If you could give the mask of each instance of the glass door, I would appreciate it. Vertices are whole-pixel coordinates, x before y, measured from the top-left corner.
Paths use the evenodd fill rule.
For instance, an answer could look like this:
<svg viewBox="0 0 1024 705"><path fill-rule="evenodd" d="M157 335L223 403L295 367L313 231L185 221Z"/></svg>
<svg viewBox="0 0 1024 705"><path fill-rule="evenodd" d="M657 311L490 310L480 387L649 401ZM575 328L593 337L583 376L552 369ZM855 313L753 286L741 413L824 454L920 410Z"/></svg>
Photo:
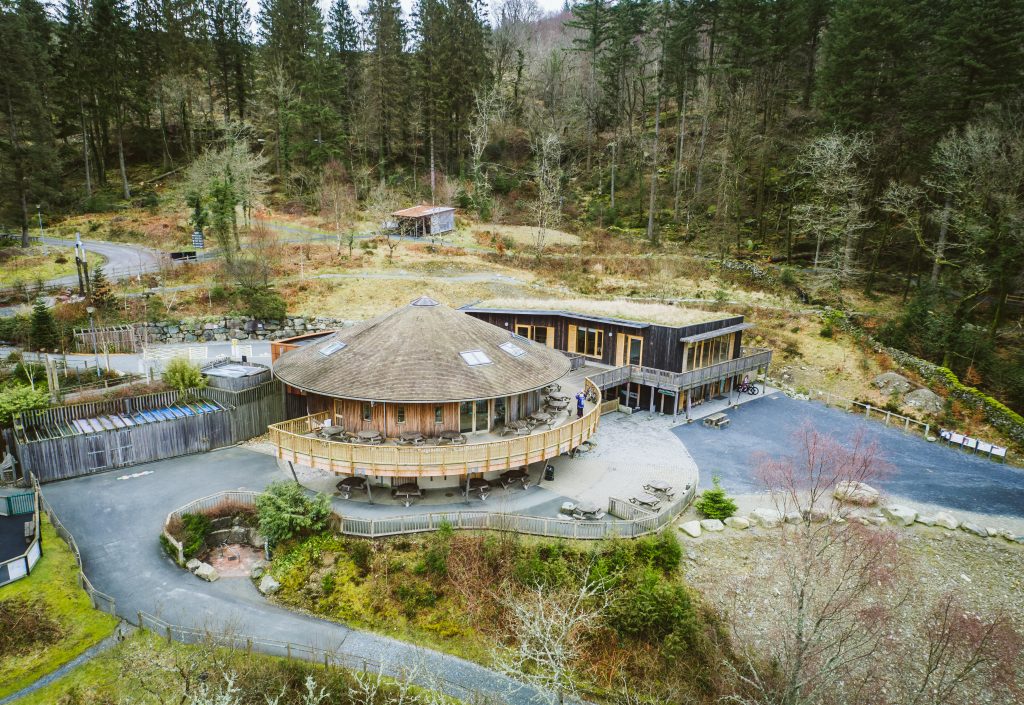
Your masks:
<svg viewBox="0 0 1024 705"><path fill-rule="evenodd" d="M470 401L460 402L460 433L469 433L473 431L473 419L474 403Z"/></svg>
<svg viewBox="0 0 1024 705"><path fill-rule="evenodd" d="M629 337L627 340L627 358L628 364L640 366L642 362L643 339L638 337Z"/></svg>
<svg viewBox="0 0 1024 705"><path fill-rule="evenodd" d="M475 431L485 431L489 430L489 400L479 400L475 402Z"/></svg>

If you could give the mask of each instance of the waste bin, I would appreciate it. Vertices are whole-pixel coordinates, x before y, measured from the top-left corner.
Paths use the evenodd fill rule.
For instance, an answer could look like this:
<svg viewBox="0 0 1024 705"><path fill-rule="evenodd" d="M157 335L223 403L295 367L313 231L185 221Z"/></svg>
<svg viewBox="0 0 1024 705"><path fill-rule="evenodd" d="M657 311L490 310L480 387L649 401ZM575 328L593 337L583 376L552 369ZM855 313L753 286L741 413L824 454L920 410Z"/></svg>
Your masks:
<svg viewBox="0 0 1024 705"><path fill-rule="evenodd" d="M553 481L555 469L553 465L549 464L545 466L544 473L544 481Z"/></svg>

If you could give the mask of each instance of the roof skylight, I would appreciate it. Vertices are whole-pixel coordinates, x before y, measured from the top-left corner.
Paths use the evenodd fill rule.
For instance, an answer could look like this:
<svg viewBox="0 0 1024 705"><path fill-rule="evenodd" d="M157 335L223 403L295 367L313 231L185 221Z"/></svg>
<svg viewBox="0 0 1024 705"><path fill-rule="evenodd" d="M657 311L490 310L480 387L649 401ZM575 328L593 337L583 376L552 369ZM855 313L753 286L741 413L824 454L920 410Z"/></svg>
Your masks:
<svg viewBox="0 0 1024 705"><path fill-rule="evenodd" d="M329 356L338 351L343 349L348 346L346 343L339 341L333 341L319 348L318 352L324 356Z"/></svg>
<svg viewBox="0 0 1024 705"><path fill-rule="evenodd" d="M492 364L492 360L481 350L460 351L460 355L469 366L476 366Z"/></svg>
<svg viewBox="0 0 1024 705"><path fill-rule="evenodd" d="M525 355L526 351L518 345L512 342L506 342L499 345L500 348L513 357L518 358Z"/></svg>

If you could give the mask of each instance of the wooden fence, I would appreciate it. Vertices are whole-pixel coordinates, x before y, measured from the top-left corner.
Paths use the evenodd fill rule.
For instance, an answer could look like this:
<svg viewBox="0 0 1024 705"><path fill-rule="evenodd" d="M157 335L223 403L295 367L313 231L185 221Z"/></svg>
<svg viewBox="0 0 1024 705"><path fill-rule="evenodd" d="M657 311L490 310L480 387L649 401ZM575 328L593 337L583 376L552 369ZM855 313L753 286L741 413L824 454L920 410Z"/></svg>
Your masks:
<svg viewBox="0 0 1024 705"><path fill-rule="evenodd" d="M929 424L891 411L883 408L875 407L869 404L843 398L828 392L813 389L810 394L811 399L819 399L825 402L826 406L838 406L853 412L862 410L866 418L871 418L882 421L885 425L900 429L908 433L914 431L921 432L924 437L928 437L930 428Z"/></svg>
<svg viewBox="0 0 1024 705"><path fill-rule="evenodd" d="M42 493L38 480L34 475L28 474L39 499L42 508L59 537L67 544L75 559L78 569L78 582L81 588L86 592L95 608L106 613L116 616L116 605L114 599L94 588L84 572L80 552L73 536L61 523Z"/></svg>
<svg viewBox="0 0 1024 705"><path fill-rule="evenodd" d="M339 517L339 533L364 538L378 538L396 535L435 531L446 525L455 529L503 531L566 539L597 540L616 537L631 538L656 532L671 522L688 507L695 495L696 487L694 482L658 512L645 510L619 498L609 498L608 514L619 518L611 520L577 520L569 518L538 517L507 513L472 511L429 512L377 519L346 516ZM233 491L217 493L194 501L169 513L164 528L164 535L178 551L180 561L184 562L180 544L167 531L166 527L174 517L180 518L183 514L201 512L227 500L253 507L259 493L246 491Z"/></svg>
<svg viewBox="0 0 1024 705"><path fill-rule="evenodd" d="M284 419L284 396L281 384L274 380L240 392L212 388L188 390L184 395L171 391L113 400L76 404L23 413L16 419L13 449L23 473L32 472L43 482L75 477L100 471L207 451L235 444L265 434L268 426ZM75 420L136 413L186 404L182 398L212 401L220 405L220 409L183 417L90 433L63 431ZM46 434L33 429L49 429Z"/></svg>
<svg viewBox="0 0 1024 705"><path fill-rule="evenodd" d="M134 325L116 325L115 326L101 327L93 329L87 328L75 328L73 332L74 351L81 353L137 353L141 348L141 341Z"/></svg>

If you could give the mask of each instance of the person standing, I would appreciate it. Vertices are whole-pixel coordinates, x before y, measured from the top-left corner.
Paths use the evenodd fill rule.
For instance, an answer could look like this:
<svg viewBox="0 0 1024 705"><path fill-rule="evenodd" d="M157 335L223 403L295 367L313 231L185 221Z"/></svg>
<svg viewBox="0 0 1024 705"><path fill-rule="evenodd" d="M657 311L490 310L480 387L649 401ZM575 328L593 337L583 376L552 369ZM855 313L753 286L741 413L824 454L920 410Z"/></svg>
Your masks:
<svg viewBox="0 0 1024 705"><path fill-rule="evenodd" d="M577 417L582 418L584 410L585 402L586 397L584 391L580 390L576 395L577 411Z"/></svg>

